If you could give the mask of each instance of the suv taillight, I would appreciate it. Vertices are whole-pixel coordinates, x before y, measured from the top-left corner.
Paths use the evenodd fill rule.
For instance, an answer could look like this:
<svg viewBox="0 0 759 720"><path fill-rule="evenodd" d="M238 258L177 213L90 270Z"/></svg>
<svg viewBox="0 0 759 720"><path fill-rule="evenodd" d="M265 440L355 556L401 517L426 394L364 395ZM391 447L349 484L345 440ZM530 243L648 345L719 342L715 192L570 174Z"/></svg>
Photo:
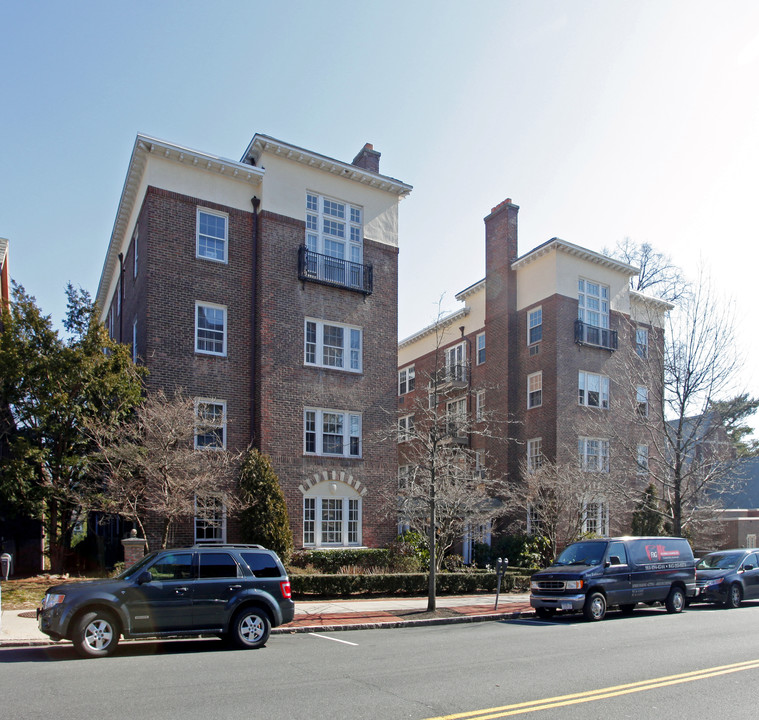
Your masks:
<svg viewBox="0 0 759 720"><path fill-rule="evenodd" d="M283 598L287 599L291 599L291 586L289 581L280 581L280 585Z"/></svg>

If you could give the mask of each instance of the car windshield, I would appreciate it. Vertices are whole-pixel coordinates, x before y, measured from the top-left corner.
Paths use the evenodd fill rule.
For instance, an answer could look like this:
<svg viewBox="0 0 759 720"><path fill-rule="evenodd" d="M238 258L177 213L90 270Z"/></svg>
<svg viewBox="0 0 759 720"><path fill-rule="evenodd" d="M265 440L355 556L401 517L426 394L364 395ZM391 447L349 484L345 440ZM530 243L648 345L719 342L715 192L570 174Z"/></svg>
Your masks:
<svg viewBox="0 0 759 720"><path fill-rule="evenodd" d="M130 580L138 574L148 565L154 560L157 553L157 550L145 556L136 563L123 571L123 572L116 576L116 579L123 580Z"/></svg>
<svg viewBox="0 0 759 720"><path fill-rule="evenodd" d="M562 552L554 564L563 566L572 565L596 565L600 563L603 558L607 544L603 542L581 542L570 545Z"/></svg>
<svg viewBox="0 0 759 720"><path fill-rule="evenodd" d="M739 564L743 557L743 553L713 553L702 558L697 565L697 569L701 570L722 569L728 570L736 568Z"/></svg>

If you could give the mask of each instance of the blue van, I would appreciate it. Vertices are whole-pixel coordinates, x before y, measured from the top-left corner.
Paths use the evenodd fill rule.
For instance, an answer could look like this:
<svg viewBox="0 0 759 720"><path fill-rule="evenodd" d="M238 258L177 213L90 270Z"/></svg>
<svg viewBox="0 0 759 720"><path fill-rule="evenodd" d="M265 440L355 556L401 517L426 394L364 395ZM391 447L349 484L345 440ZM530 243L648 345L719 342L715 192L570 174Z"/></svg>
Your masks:
<svg viewBox="0 0 759 720"><path fill-rule="evenodd" d="M687 539L675 537L619 537L603 539L585 540L569 545L551 566L532 575L530 603L540 618L551 618L557 611L582 612L586 620L595 621L604 619L608 606L618 606L624 613L632 612L638 602L649 604L663 602L669 613L682 612L687 599L696 595L695 560Z"/></svg>

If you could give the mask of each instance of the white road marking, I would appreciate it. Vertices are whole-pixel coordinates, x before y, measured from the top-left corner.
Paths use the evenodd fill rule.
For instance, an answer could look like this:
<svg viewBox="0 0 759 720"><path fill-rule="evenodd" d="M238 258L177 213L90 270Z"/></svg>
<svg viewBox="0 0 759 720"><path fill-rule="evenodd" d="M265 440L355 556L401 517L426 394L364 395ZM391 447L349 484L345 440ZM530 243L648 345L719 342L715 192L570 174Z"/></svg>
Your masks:
<svg viewBox="0 0 759 720"><path fill-rule="evenodd" d="M309 633L312 637L316 637L329 640L336 642L345 644L353 646L358 646L358 644L324 635L313 633Z"/></svg>

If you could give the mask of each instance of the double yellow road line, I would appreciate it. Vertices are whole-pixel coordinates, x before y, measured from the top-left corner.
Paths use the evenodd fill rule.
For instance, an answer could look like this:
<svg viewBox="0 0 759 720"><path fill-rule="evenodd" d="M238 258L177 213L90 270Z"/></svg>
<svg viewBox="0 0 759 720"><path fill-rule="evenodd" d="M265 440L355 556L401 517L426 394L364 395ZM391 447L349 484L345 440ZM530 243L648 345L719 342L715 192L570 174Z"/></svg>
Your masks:
<svg viewBox="0 0 759 720"><path fill-rule="evenodd" d="M426 720L491 720L594 701L685 683L752 669L759 669L759 659L715 667L594 690L532 701L436 717Z"/></svg>

